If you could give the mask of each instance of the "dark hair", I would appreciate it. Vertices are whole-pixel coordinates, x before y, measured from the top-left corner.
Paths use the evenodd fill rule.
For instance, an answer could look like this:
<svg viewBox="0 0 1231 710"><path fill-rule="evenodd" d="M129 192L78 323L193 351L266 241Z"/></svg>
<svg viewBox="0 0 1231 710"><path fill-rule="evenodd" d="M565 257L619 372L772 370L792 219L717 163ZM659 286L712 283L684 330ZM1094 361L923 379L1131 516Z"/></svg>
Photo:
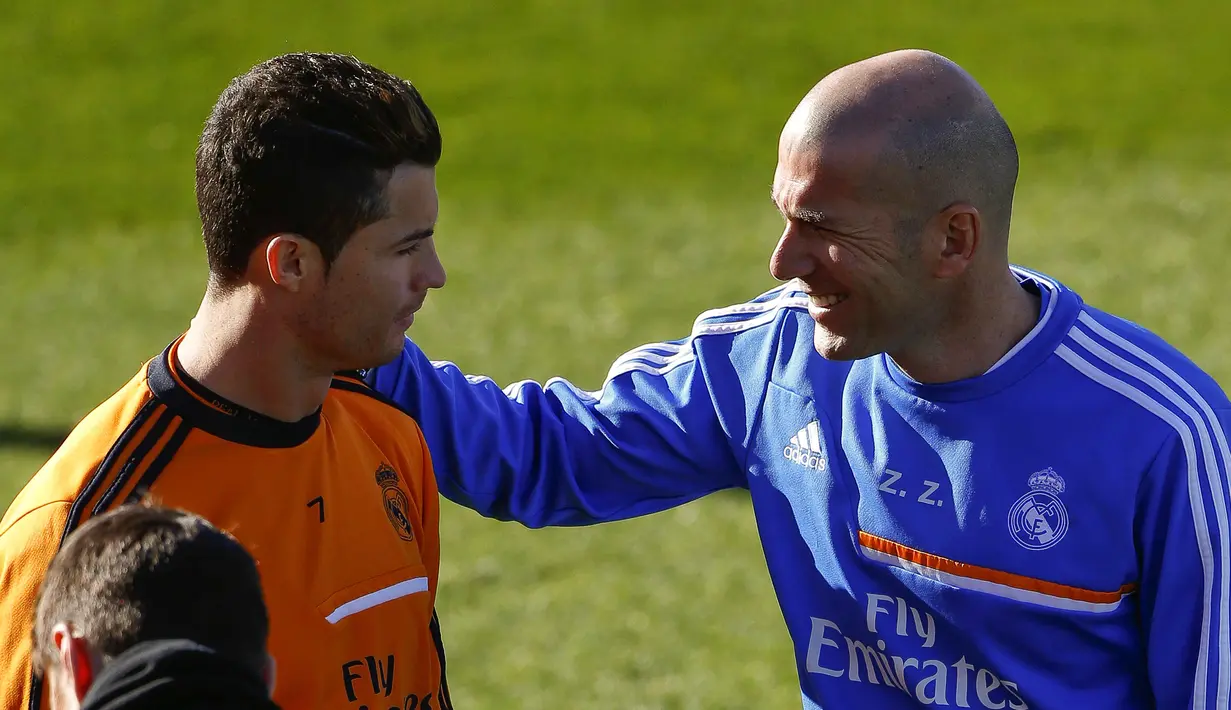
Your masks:
<svg viewBox="0 0 1231 710"><path fill-rule="evenodd" d="M252 250L266 237L281 232L296 233L314 242L330 264L354 232L384 217L387 210L384 191L391 170L405 163L434 167L441 156L441 138L436 118L412 84L350 56L316 53L292 53L267 60L232 81L220 96L205 124L196 155L196 194L212 281L221 285L235 282L243 273Z"/></svg>
<svg viewBox="0 0 1231 710"><path fill-rule="evenodd" d="M52 638L52 627L61 622L69 623L107 662L136 643L162 639L184 639L205 645L260 672L265 667L269 622L256 562L235 538L192 513L144 504L129 504L89 520L71 535L54 558L41 585L34 623L34 662L36 671L59 662Z"/></svg>

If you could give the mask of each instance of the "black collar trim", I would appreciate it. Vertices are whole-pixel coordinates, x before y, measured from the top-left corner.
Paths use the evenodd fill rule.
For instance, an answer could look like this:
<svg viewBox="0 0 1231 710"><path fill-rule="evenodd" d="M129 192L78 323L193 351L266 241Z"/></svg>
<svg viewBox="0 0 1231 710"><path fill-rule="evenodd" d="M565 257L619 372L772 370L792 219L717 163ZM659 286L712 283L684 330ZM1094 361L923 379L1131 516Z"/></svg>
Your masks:
<svg viewBox="0 0 1231 710"><path fill-rule="evenodd" d="M321 417L321 409L295 422L285 422L243 407L212 392L180 370L175 353L178 339L151 361L147 371L147 381L154 396L165 402L168 407L178 413L193 427L235 443L262 448L289 448L301 445L309 439L318 428Z"/></svg>

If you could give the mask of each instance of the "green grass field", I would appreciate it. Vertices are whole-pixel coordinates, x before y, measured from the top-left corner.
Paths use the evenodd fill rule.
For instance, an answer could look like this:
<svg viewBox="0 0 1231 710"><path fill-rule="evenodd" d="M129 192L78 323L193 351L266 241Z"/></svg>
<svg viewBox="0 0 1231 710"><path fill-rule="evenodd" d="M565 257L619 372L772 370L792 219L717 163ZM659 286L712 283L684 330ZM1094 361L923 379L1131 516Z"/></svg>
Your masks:
<svg viewBox="0 0 1231 710"><path fill-rule="evenodd" d="M445 135L439 244L451 281L432 299L411 334L432 354L502 381L563 375L593 387L619 352L643 342L683 335L698 311L744 299L772 285L765 266L780 225L768 197L779 128L797 101L821 75L842 64L896 47L921 46L944 52L971 70L995 98L1017 135L1023 158L1013 246L1013 259L1060 277L1101 307L1139 321L1175 342L1223 383L1231 386L1231 334L1223 289L1231 280L1231 129L1231 70L1225 38L1231 6L1214 0L1031 2L831 2L774 0L756 3L543 0L501 3L357 1L328 10L284 2L225 0L203 3L8 0L0 5L0 204L0 428L66 429L186 326L200 298L205 268L194 216L192 161L198 128L228 78L272 54L301 49L350 52L414 80L438 114ZM746 497L730 493L651 518L582 530L527 531L448 506L444 514L441 611L456 705L486 708L780 708L799 703L789 644L770 588ZM0 502L6 502L50 453L43 448L0 446Z"/></svg>

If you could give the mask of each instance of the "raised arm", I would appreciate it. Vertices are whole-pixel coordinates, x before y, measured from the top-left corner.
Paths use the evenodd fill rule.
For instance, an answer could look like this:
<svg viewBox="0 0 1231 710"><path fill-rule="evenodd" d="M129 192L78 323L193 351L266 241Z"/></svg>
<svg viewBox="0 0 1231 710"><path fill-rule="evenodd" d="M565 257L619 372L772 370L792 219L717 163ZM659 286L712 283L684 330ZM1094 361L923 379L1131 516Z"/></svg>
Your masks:
<svg viewBox="0 0 1231 710"><path fill-rule="evenodd" d="M688 338L643 346L616 359L600 391L584 392L567 381L521 382L502 388L490 379L465 375L452 363L431 361L409 339L398 361L367 373L367 381L419 421L431 452L441 492L449 499L489 517L520 522L528 527L580 525L623 519L658 512L725 488L747 487L744 460L748 423L763 398L775 321L785 306L797 305L785 289L777 289L752 302L702 314Z"/></svg>
<svg viewBox="0 0 1231 710"><path fill-rule="evenodd" d="M430 361L409 339L398 361L368 373L368 382L418 420L434 461L440 491L449 499L488 517L519 522L529 527L580 525L630 518L671 508L718 490L746 485L742 468L719 415L692 339L648 346L626 354L615 363L602 390L586 393L566 381L520 382L503 389L490 379L465 375L452 363Z"/></svg>

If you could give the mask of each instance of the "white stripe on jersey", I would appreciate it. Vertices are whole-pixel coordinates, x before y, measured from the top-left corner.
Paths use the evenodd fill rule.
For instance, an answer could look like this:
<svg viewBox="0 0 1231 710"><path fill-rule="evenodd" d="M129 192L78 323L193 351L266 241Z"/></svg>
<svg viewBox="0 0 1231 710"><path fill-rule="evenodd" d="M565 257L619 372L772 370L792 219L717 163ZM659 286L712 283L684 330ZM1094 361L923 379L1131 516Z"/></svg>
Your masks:
<svg viewBox="0 0 1231 710"><path fill-rule="evenodd" d="M341 604L326 617L328 623L335 624L347 617L399 598L428 591L429 586L427 577L416 577L372 592Z"/></svg>
<svg viewBox="0 0 1231 710"><path fill-rule="evenodd" d="M1212 429L1222 461L1222 475L1217 467L1207 470L1221 537L1220 558L1221 581L1218 607L1220 620L1217 646L1220 656L1216 659L1219 670L1217 707L1228 707L1231 703L1231 658L1226 655L1231 648L1231 621L1228 617L1231 610L1231 578L1227 575L1231 569L1231 543L1228 539L1229 522L1223 487L1223 477L1231 472L1231 450L1221 424L1207 401L1191 385L1172 369L1153 355L1102 325L1085 311L1078 316L1079 322L1101 337L1146 362L1176 384L1200 408L1204 418L1199 417L1188 402L1181 400L1177 402L1173 390L1168 397L1199 424L1202 437L1203 451L1207 461L1213 460L1217 462L1208 440L1206 425ZM1207 599L1207 614L1212 613ZM1159 383L1154 387L1161 392ZM1207 644L1203 643L1203 653Z"/></svg>
<svg viewBox="0 0 1231 710"><path fill-rule="evenodd" d="M671 364L684 350L686 343L659 343L643 346L623 354L613 362L609 370L613 371L630 362L639 361L649 365L665 366Z"/></svg>
<svg viewBox="0 0 1231 710"><path fill-rule="evenodd" d="M1032 280L1036 282L1040 285L1054 291L1060 291L1064 289L1060 284L1046 275L1028 268L1017 265L1011 265L1010 270L1019 278L1024 278Z"/></svg>
<svg viewBox="0 0 1231 710"><path fill-rule="evenodd" d="M778 293L770 300L750 302L704 312L696 320L691 334L684 340L672 343L651 343L631 350L620 356L610 368L604 384L625 372L638 371L661 375L693 359L692 342L701 336L740 332L771 323L783 308L807 308L807 298L784 286L767 293ZM736 320L725 322L707 322L720 317L736 317Z"/></svg>
<svg viewBox="0 0 1231 710"><path fill-rule="evenodd" d="M698 326L704 321L720 317L736 315L760 313L778 308L778 304L781 300L795 297L806 298L803 292L793 287L793 281L764 293L750 301L725 307L707 310L701 313L694 321L694 328Z"/></svg>
<svg viewBox="0 0 1231 710"><path fill-rule="evenodd" d="M1103 602L1080 600L1012 586L982 579L967 577L922 565L907 559L861 544L861 553L873 560L897 567L952 587L973 590L1025 603L1038 605L1056 609L1094 613L1110 613L1117 610L1128 593L1122 593L1115 601Z"/></svg>
<svg viewBox="0 0 1231 710"><path fill-rule="evenodd" d="M1065 345L1057 347L1057 354L1084 375L1132 400L1170 424L1180 436L1188 464L1187 474L1189 497L1203 569L1204 583L1204 605L1201 636L1193 693L1194 710L1204 710L1208 696L1208 671L1210 627L1212 622L1214 581L1217 572L1201 485L1202 468L1211 490L1220 539L1218 561L1220 565L1218 605L1220 619L1216 661L1218 676L1216 707L1226 707L1231 676L1231 660L1224 652L1228 645L1228 600L1231 584L1226 572L1231 564L1226 506L1223 496L1222 480L1229 457L1220 426L1214 425L1223 457L1221 466L1215 454L1207 421L1171 387L1147 371L1105 348L1075 325L1068 334L1074 341L1099 360L1148 386L1156 394L1150 395L1124 377L1107 374ZM1100 335L1105 331L1112 336L1109 340L1156 366L1174 382L1178 384L1216 421L1207 403L1177 374L1140 348L1108 331L1083 312L1079 317L1080 323L1097 326ZM1159 395L1186 414L1187 422L1160 403ZM1201 443L1202 459L1198 459L1194 431Z"/></svg>
<svg viewBox="0 0 1231 710"><path fill-rule="evenodd" d="M593 400L600 399L605 386L616 377L632 372L642 372L659 377L678 367L694 360L693 342L700 337L740 332L774 322L781 310L789 308L807 308L808 298L786 284L760 295L756 299L764 299L773 294L768 300L755 300L727 307L705 311L696 319L689 337L676 342L658 342L645 344L624 353L613 362L599 390L584 391L562 378L553 377L543 384L543 390L557 383L564 385L583 397ZM505 395L516 398L523 386L537 384L530 379L509 384L504 390ZM707 322L717 318L735 318L725 322Z"/></svg>

